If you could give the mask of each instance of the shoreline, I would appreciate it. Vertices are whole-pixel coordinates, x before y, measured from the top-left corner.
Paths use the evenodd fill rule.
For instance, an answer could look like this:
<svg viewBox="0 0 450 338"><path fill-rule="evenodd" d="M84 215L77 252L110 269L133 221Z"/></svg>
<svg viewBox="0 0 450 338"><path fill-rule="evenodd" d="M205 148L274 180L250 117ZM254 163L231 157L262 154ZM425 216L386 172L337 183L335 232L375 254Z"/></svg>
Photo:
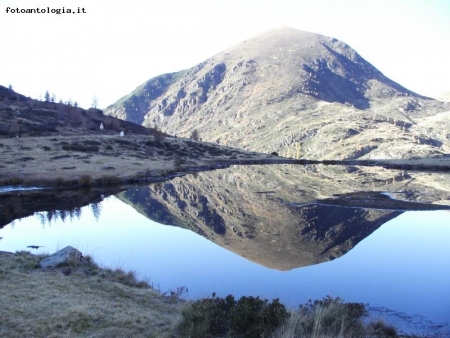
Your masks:
<svg viewBox="0 0 450 338"><path fill-rule="evenodd" d="M397 163L387 160L381 160L377 161L371 160L348 160L344 161L336 160L312 160L278 159L271 160L263 159L258 159L254 160L237 160L221 161L215 164L205 164L188 166L155 171L150 169L145 172L138 172L131 175L119 177L108 175L90 177L82 176L77 179L70 179L58 178L55 180L50 180L39 173L31 174L34 178L21 178L14 175L6 176L0 181L0 193L8 191L2 191L2 188L11 187L11 191L22 190L63 189L71 189L97 187L110 187L137 184L143 184L160 182L187 175L205 171L211 171L228 168L232 166L275 165L310 165L343 166L376 167L387 169L409 171L441 173L450 173L450 159L441 164L428 164L429 160L423 161L417 161L411 164L401 161Z"/></svg>
<svg viewBox="0 0 450 338"><path fill-rule="evenodd" d="M450 172L450 155L433 158L393 159L363 159L323 160L297 159L280 157L276 153L270 154L243 150L195 140L165 136L160 139L154 136L135 134L123 136L112 134L86 135L54 136L43 136L16 138L0 138L0 153L3 161L0 165L0 186L27 186L61 188L100 187L157 182L192 173L215 170L237 165L266 165L275 164L342 166L375 167L408 171L441 172Z"/></svg>
<svg viewBox="0 0 450 338"><path fill-rule="evenodd" d="M41 268L38 264L49 255L35 255L26 251L11 253L0 251L0 266L3 271L9 271L7 279L15 279L18 288L25 290L26 286L34 285L31 293L20 292L13 283L4 286L5 294L0 297L7 308L21 308L19 312L14 314L15 329L11 331L12 317L5 316L5 326L10 327L9 337L18 337L24 334L64 333L70 336L78 336L82 334L96 334L100 336L107 336L116 330L122 335L137 334L153 334L169 337L178 336L178 329L185 310L200 300L186 300L182 298L183 292L170 292L162 294L146 282L137 279L135 273L109 267L99 267L89 255L83 258L86 262L82 264L70 263L55 267ZM398 337L423 336L440 338L450 332L449 323L439 323L418 314L411 315L389 309L365 305L369 315L361 319L369 328L372 323L382 323L384 328L395 328ZM44 314L34 313L32 309L41 306L40 301L49 302L60 312L56 313L51 307L45 306ZM103 308L101 304L91 305L88 298L98 301L102 298L110 309ZM139 313L138 309L148 311L147 306L152 306L152 316L148 317ZM124 313L116 313L124 310L122 306L117 306L123 301L127 302L128 310ZM62 286L66 291L64 297L60 297L59 290ZM144 317L151 322L142 323ZM28 313L27 319L20 317ZM379 335L370 335L366 337L375 337ZM1 284L6 279L2 277ZM293 314L297 311L289 310Z"/></svg>

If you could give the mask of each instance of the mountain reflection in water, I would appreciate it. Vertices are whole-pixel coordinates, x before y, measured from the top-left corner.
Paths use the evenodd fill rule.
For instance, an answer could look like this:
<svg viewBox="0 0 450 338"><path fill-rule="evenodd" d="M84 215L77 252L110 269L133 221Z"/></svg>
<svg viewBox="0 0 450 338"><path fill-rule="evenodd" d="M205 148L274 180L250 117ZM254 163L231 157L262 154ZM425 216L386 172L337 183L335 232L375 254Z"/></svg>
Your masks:
<svg viewBox="0 0 450 338"><path fill-rule="evenodd" d="M435 309L444 309L440 302L449 300L449 271L441 266L434 268L428 258L435 248L442 248L431 240L411 254L407 247L418 243L399 243L414 234L423 240L434 232L415 234L415 228L402 225L402 231L392 234L395 227L380 227L385 223L396 218L408 219L403 211L449 209L448 175L408 173L370 168L269 166L248 166L200 173L149 185L122 189L78 191L33 191L0 195L0 227L14 220L35 214L34 220L43 227L27 227L28 218L0 230L0 251L22 250L31 244L45 247L32 252L51 252L66 245L72 245L100 260L101 264L123 263L124 269L134 269L150 278L164 290L185 284L193 297L209 296L214 290L219 294L233 293L237 296L250 293L264 297L278 297L292 305L308 298L320 298L330 293L347 299L406 310L411 299L402 299L416 292L417 313L426 300L434 301ZM434 283L442 284L436 296L428 294L429 287L417 291L424 283L431 287ZM116 199L101 200L114 193L133 208L122 206ZM363 251L371 244L370 238L378 239L369 252ZM353 248L365 238L364 245L358 250ZM132 208L145 216L149 221L133 212ZM333 263L314 265L337 258ZM404 255L399 266L393 262ZM428 260L426 265L417 263L421 259ZM170 225L164 228L154 222ZM189 229L200 236L178 228ZM416 286L410 279L421 281ZM380 238L387 231L389 238ZM448 213L436 213L445 218ZM228 250L221 250L212 242ZM410 285L415 291L406 291ZM450 320L443 314L440 319ZM441 241L444 236L435 234Z"/></svg>
<svg viewBox="0 0 450 338"><path fill-rule="evenodd" d="M166 183L155 192L149 187L133 188L119 194L119 198L153 221L163 224L174 225L191 230L207 239L256 263L276 270L290 270L298 267L316 264L342 256L383 224L402 213L397 211L374 210L359 208L348 208L318 205L290 206L256 194L255 199L244 204L235 202L230 193L226 197L226 204L214 207L216 194L198 196L188 191L181 181ZM190 198L183 199L183 195ZM176 192L183 191L182 195Z"/></svg>
<svg viewBox="0 0 450 338"><path fill-rule="evenodd" d="M420 192L424 187L416 184L416 178L406 172L368 168L328 167L312 166L308 167L267 165L263 166L244 166L176 178L170 181L143 187L132 188L119 194L119 198L150 219L162 224L179 226L196 232L209 240L254 262L273 269L286 270L332 260L343 255L386 222L407 210L429 210L450 209L449 205L439 205L421 202L423 198ZM434 195L427 191L428 197L442 199L442 191L436 191ZM360 192L370 186L371 192ZM392 196L386 196L386 189Z"/></svg>

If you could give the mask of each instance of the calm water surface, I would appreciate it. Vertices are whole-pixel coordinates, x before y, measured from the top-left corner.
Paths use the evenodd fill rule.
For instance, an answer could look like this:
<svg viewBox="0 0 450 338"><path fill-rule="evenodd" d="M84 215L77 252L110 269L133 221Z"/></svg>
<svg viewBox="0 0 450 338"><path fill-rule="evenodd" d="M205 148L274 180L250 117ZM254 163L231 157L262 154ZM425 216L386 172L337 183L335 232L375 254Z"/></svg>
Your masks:
<svg viewBox="0 0 450 338"><path fill-rule="evenodd" d="M46 212L18 220L0 229L0 251L30 250L34 253L52 253L68 245L76 247L85 254L91 254L100 265L134 270L142 277L148 279L163 291L173 290L180 286L186 286L189 290L187 297L192 299L210 296L213 291L222 296L232 293L236 296L249 295L259 296L270 299L279 298L286 304L293 307L310 299L318 299L327 295L338 296L346 300L368 303L373 306L382 306L411 314L417 313L445 322L450 322L450 226L450 213L446 211L406 212L386 223L342 257L329 262L285 271L278 271L261 266L223 248L188 230L159 224L148 219L113 196L96 206L82 207L80 217L62 219L44 220ZM44 247L36 250L27 249L30 244Z"/></svg>

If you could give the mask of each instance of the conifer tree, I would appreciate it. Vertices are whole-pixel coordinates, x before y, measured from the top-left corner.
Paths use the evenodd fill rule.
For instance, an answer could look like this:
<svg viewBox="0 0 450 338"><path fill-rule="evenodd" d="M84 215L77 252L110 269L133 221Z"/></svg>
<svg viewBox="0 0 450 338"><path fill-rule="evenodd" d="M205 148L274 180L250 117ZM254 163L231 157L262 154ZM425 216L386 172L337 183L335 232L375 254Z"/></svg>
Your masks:
<svg viewBox="0 0 450 338"><path fill-rule="evenodd" d="M199 141L200 137L199 133L197 129L194 129L191 134L190 137L190 138L194 140Z"/></svg>

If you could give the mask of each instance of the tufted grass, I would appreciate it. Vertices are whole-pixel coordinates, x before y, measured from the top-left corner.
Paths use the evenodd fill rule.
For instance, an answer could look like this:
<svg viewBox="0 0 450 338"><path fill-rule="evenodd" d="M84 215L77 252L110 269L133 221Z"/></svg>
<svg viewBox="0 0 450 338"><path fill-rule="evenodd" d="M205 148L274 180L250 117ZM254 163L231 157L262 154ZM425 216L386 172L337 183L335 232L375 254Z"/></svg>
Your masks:
<svg viewBox="0 0 450 338"><path fill-rule="evenodd" d="M2 305L0 309L1 322L0 329L0 337L162 337L173 337L173 329L181 318L181 312L185 305L184 301L161 295L146 282L137 280L135 274L118 269L104 269L99 267L89 259L90 264L80 267L64 267L46 270L38 268L38 264L45 256L36 256L26 252L19 252L14 254L0 253L0 301Z"/></svg>

